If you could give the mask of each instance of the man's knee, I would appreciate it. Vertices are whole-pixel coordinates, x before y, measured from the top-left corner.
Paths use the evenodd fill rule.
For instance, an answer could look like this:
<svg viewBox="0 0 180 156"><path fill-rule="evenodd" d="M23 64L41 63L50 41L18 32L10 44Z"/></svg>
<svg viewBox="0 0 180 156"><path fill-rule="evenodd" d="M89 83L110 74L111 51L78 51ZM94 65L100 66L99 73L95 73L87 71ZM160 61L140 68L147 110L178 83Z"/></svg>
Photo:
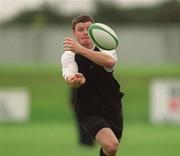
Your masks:
<svg viewBox="0 0 180 156"><path fill-rule="evenodd" d="M117 152L119 144L118 141L114 140L114 141L109 142L104 146L104 150L106 154L111 155L113 155Z"/></svg>

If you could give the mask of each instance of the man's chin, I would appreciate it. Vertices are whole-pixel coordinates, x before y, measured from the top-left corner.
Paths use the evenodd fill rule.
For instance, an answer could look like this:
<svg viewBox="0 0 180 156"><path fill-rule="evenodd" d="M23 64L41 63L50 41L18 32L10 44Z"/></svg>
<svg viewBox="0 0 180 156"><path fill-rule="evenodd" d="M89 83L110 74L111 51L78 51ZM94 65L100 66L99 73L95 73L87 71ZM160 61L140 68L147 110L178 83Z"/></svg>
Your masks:
<svg viewBox="0 0 180 156"><path fill-rule="evenodd" d="M93 43L88 39L87 40L83 40L83 44L85 45L89 45Z"/></svg>

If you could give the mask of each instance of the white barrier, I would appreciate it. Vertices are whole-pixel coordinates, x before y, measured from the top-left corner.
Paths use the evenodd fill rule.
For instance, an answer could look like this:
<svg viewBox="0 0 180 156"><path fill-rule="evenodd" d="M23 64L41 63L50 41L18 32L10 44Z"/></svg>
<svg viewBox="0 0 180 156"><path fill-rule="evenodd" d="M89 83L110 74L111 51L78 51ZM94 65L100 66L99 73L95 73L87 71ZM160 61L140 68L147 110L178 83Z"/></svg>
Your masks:
<svg viewBox="0 0 180 156"><path fill-rule="evenodd" d="M5 89L0 89L0 122L25 122L29 120L30 116L30 111L29 113L30 108L28 107L30 107L29 103L30 99L29 94L27 91L28 90L20 89L9 89L3 90Z"/></svg>
<svg viewBox="0 0 180 156"><path fill-rule="evenodd" d="M160 80L153 80L151 84L150 97L151 104L150 113L150 118L153 123L161 123L165 122L165 123L169 122L180 123L180 80L163 80L158 79Z"/></svg>
<svg viewBox="0 0 180 156"><path fill-rule="evenodd" d="M151 25L147 26L131 25L120 25L122 24L114 25L113 28L119 37L119 41L120 45L117 47L118 57L121 61L120 64L133 65L143 65L141 64L150 65L159 65L164 64L179 63L180 57L180 48L179 44L180 38L180 33L179 24L167 25L163 23L162 25ZM5 64L10 63L16 63L20 64L25 63L46 63L55 64L59 63L60 58L63 52L63 44L64 38L68 36L72 36L71 31L71 26L54 26L38 28L40 27L9 27L0 29L0 62Z"/></svg>

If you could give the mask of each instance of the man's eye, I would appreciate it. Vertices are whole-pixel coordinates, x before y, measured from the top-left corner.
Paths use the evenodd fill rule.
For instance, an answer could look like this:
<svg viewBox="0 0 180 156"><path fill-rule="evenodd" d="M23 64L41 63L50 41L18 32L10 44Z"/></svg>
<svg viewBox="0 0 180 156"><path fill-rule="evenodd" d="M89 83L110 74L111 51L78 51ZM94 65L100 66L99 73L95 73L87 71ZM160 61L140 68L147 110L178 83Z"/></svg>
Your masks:
<svg viewBox="0 0 180 156"><path fill-rule="evenodd" d="M83 31L83 28L79 28L78 31Z"/></svg>

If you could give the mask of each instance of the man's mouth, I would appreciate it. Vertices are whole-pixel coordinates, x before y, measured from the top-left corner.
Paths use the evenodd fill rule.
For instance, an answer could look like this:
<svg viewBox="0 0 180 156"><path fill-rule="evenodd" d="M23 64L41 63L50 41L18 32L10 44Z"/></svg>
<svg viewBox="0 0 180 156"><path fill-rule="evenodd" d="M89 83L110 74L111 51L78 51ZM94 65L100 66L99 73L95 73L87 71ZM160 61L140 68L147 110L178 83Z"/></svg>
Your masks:
<svg viewBox="0 0 180 156"><path fill-rule="evenodd" d="M89 37L84 37L81 39L89 39Z"/></svg>

